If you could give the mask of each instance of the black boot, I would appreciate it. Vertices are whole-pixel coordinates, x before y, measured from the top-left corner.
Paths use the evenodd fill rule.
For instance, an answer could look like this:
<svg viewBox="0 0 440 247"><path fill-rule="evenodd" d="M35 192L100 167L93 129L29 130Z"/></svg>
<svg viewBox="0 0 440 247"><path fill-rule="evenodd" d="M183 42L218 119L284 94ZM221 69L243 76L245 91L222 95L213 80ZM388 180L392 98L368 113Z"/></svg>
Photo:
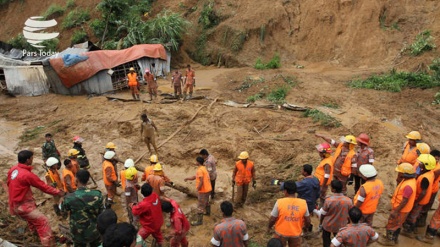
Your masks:
<svg viewBox="0 0 440 247"><path fill-rule="evenodd" d="M415 228L415 224L413 223L406 222L404 225L404 228L402 232L402 235L406 236L410 238L415 238L415 234L414 232Z"/></svg>
<svg viewBox="0 0 440 247"><path fill-rule="evenodd" d="M382 238L379 238L378 243L384 246L394 246L396 245L395 236L396 231L388 230L386 232L386 237Z"/></svg>
<svg viewBox="0 0 440 247"><path fill-rule="evenodd" d="M211 206L209 203L206 207L206 211L205 215L210 216L211 212Z"/></svg>

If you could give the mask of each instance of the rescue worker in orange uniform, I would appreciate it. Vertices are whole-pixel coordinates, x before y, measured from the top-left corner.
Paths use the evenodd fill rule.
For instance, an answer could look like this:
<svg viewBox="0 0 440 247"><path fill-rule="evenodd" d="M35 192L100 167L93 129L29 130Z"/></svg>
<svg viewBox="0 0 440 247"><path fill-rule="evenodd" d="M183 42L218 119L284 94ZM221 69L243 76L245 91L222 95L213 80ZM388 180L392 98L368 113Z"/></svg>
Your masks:
<svg viewBox="0 0 440 247"><path fill-rule="evenodd" d="M333 168L334 168L333 175L333 179L336 179L342 182L343 186L343 194L346 195L347 191L347 182L349 177L351 173L352 163L356 162L356 153L354 149L357 143L356 138L352 135L348 135L344 137L341 137L340 142L336 142L336 141L325 136L320 134L315 134L315 136L323 139L332 145L336 148L333 158L334 163Z"/></svg>
<svg viewBox="0 0 440 247"><path fill-rule="evenodd" d="M127 75L128 85L131 91L131 92L133 99L138 100L140 100L139 91L139 85L140 87L137 77L137 73L136 73L134 68L132 66L129 70L129 72Z"/></svg>
<svg viewBox="0 0 440 247"><path fill-rule="evenodd" d="M160 197L164 195L165 187L165 181L163 177L159 175L162 173L162 167L160 163L159 163L155 165L154 164L153 173L153 174L148 175L146 179L146 182L150 184L152 187L154 192Z"/></svg>
<svg viewBox="0 0 440 247"><path fill-rule="evenodd" d="M116 194L116 188L120 186L121 186L119 182L118 181L115 170L113 165L112 160L115 155L115 152L111 151L107 151L104 155L104 159L105 159L102 164L102 170L104 183L107 193L106 207L110 207L114 203L113 199Z"/></svg>
<svg viewBox="0 0 440 247"><path fill-rule="evenodd" d="M414 170L412 164L406 163L402 163L396 167L395 171L397 171L398 175L396 180L398 184L396 189L391 200L391 204L392 208L386 227L386 237L380 238L378 242L382 245L389 246L393 246L397 244L398 238L403 224L407 218L409 213L413 207L416 196L417 183L415 179L416 175Z"/></svg>
<svg viewBox="0 0 440 247"><path fill-rule="evenodd" d="M367 164L363 164L359 169L360 174L362 179L366 181L360 188L354 197L354 205L360 209L362 213L361 223L365 223L372 227L374 213L375 213L381 196L383 192L384 187L382 181L376 178L377 172L373 165Z"/></svg>
<svg viewBox="0 0 440 247"><path fill-rule="evenodd" d="M247 151L242 151L238 157L239 161L236 162L233 172L232 179L232 184L237 186L237 190L236 207L242 207L246 200L250 183L252 179L252 186L255 190L256 186L256 179L254 163L249 160L249 155Z"/></svg>
<svg viewBox="0 0 440 247"><path fill-rule="evenodd" d="M331 157L332 149L331 151L331 146L327 143L323 143L316 146L318 152L321 159L321 161L315 171L315 172L314 176L319 179L320 185L320 207L322 207L324 203L326 196L328 188L332 180L333 176L333 158Z"/></svg>
<svg viewBox="0 0 440 247"><path fill-rule="evenodd" d="M157 90L158 86L156 80L154 76L150 71L151 70L147 69L146 68L144 76L144 80L146 81L150 97L150 101L153 101L153 95L155 99L157 96Z"/></svg>
<svg viewBox="0 0 440 247"><path fill-rule="evenodd" d="M62 172L63 183L64 191L67 193L73 193L77 188L76 182L76 178L72 170L73 167L70 159L65 159L64 162L65 167Z"/></svg>
<svg viewBox="0 0 440 247"><path fill-rule="evenodd" d="M373 165L374 161L374 152L372 148L370 146L370 139L368 135L364 133L361 133L356 139L359 147L357 150L355 163L354 161L352 164L352 177L354 180L354 187L355 193L357 193L361 185L362 184L366 181L361 178L361 174L359 173L359 169L362 165L367 164ZM362 219L361 222L363 222Z"/></svg>
<svg viewBox="0 0 440 247"><path fill-rule="evenodd" d="M428 154L422 154L416 159L419 163L420 170L420 174L417 178L416 198L415 199L414 205L406 220L402 234L411 238L415 238L415 232L416 222L424 206L429 203L432 192L432 188L434 180L434 174L432 170L436 167L436 160L432 155Z"/></svg>
<svg viewBox="0 0 440 247"><path fill-rule="evenodd" d="M78 171L80 170L80 166L78 161L77 158L77 157L80 152L76 149L69 149L68 153L68 157L71 161L72 167L72 171L75 177L77 172Z"/></svg>
<svg viewBox="0 0 440 247"><path fill-rule="evenodd" d="M424 227L426 224L427 217L428 213L432 206L435 200L438 189L438 183L440 179L438 180L440 173L440 166L438 171L437 164L436 167L433 169L434 177L433 189L431 194L431 198L429 202L423 207L422 211L421 211L416 223L416 227ZM422 154L430 154L431 150L428 144L424 143L417 143L417 147L421 155ZM416 161L416 168L415 166L416 174L419 175L420 173L420 168L418 168L418 164ZM433 155L436 160L438 159ZM437 184L436 182L437 179Z"/></svg>
<svg viewBox="0 0 440 247"><path fill-rule="evenodd" d="M404 162L412 164L415 167L417 167L417 158L419 157L420 153L420 152L417 147L417 143L420 143L422 138L421 139L421 134L417 131L412 131L405 136L409 140L404 143L403 148L403 152L401 157L397 162L397 164L400 164Z"/></svg>
<svg viewBox="0 0 440 247"><path fill-rule="evenodd" d="M46 165L48 168L47 172L45 176L46 182L50 187L56 188L60 190L63 190L63 184L61 181L60 175L58 171L57 167L60 166L59 161L57 158L53 157L49 157L46 161ZM57 195L54 195L54 202L53 206L54 210L57 215L61 215L60 209L59 209L58 205L60 201L61 197Z"/></svg>
<svg viewBox="0 0 440 247"><path fill-rule="evenodd" d="M189 177L184 179L185 182L189 180L196 180L196 188L198 192L198 210L197 219L191 222L191 225L195 226L203 224L203 214L205 213L210 216L210 208L209 199L212 188L211 186L209 174L204 164L204 159L199 156L196 160L197 171L195 176Z"/></svg>
<svg viewBox="0 0 440 247"><path fill-rule="evenodd" d="M158 163L158 159L157 155L151 155L150 158L150 165L145 167L144 173L142 176L141 181L146 181L146 178L150 175L154 174L154 170L153 172L154 166ZM162 167L162 171L158 174L161 176L162 176L165 182L166 183L171 185L172 186L174 184L165 174L163 170L163 165Z"/></svg>
<svg viewBox="0 0 440 247"><path fill-rule="evenodd" d="M183 95L183 99L191 99L192 98L193 90L194 86L195 88L195 72L188 63L187 68L184 83ZM186 96L188 92L189 94L188 98Z"/></svg>
<svg viewBox="0 0 440 247"><path fill-rule="evenodd" d="M285 181L281 187L285 197L277 200L271 213L268 226L268 232L275 225L275 233L273 237L281 239L282 246L286 246L287 243L289 247L301 247L301 236L303 228L309 229L310 223L310 219L306 201L295 197L296 189L296 185L294 181Z"/></svg>

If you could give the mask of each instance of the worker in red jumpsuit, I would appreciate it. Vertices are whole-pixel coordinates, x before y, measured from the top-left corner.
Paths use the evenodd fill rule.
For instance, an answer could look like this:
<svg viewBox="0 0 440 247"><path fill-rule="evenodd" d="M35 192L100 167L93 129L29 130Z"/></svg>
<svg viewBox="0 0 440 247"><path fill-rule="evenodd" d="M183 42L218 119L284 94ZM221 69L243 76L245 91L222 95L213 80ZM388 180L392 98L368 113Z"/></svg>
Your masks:
<svg viewBox="0 0 440 247"><path fill-rule="evenodd" d="M186 236L190 228L190 225L185 215L180 208L180 206L173 200L168 198L164 198L161 202L162 206L162 211L166 213L170 213L170 222L173 230L174 230L170 243L172 247L188 247L188 241Z"/></svg>
<svg viewBox="0 0 440 247"><path fill-rule="evenodd" d="M11 215L17 215L23 219L26 220L31 231L37 231L41 242L42 246L54 246L55 244L48 218L38 210L31 190L31 186L51 195L64 196L65 192L48 185L32 172L33 152L28 150L23 150L18 153L18 164L9 169L7 176L7 181L9 196L9 207Z"/></svg>

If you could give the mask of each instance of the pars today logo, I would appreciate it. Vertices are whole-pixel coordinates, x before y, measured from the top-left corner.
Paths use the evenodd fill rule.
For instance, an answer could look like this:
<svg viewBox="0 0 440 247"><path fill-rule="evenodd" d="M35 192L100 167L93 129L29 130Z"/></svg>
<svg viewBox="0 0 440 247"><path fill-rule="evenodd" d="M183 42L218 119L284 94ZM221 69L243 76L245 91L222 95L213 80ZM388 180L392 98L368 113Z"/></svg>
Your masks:
<svg viewBox="0 0 440 247"><path fill-rule="evenodd" d="M57 21L53 19L51 20L44 20L44 17L40 16L36 16L26 19L25 25L23 29L23 33L24 37L29 44L34 47L40 49L39 55L37 52L31 52L23 49L23 55L32 56L49 56L56 53L52 51L44 52L40 50L46 47L40 43L44 42L44 41L53 39L59 36L59 32L52 32L48 33L43 31L57 25Z"/></svg>

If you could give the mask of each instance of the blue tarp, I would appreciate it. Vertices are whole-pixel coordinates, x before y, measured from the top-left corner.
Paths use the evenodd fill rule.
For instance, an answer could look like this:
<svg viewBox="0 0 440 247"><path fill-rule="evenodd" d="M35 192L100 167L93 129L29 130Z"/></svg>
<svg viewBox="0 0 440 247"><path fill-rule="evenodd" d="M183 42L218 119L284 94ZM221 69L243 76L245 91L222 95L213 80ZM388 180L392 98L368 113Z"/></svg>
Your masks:
<svg viewBox="0 0 440 247"><path fill-rule="evenodd" d="M83 56L75 54L76 55L66 54L62 57L65 67L69 67L74 65L80 62L84 61L88 59L88 56Z"/></svg>

